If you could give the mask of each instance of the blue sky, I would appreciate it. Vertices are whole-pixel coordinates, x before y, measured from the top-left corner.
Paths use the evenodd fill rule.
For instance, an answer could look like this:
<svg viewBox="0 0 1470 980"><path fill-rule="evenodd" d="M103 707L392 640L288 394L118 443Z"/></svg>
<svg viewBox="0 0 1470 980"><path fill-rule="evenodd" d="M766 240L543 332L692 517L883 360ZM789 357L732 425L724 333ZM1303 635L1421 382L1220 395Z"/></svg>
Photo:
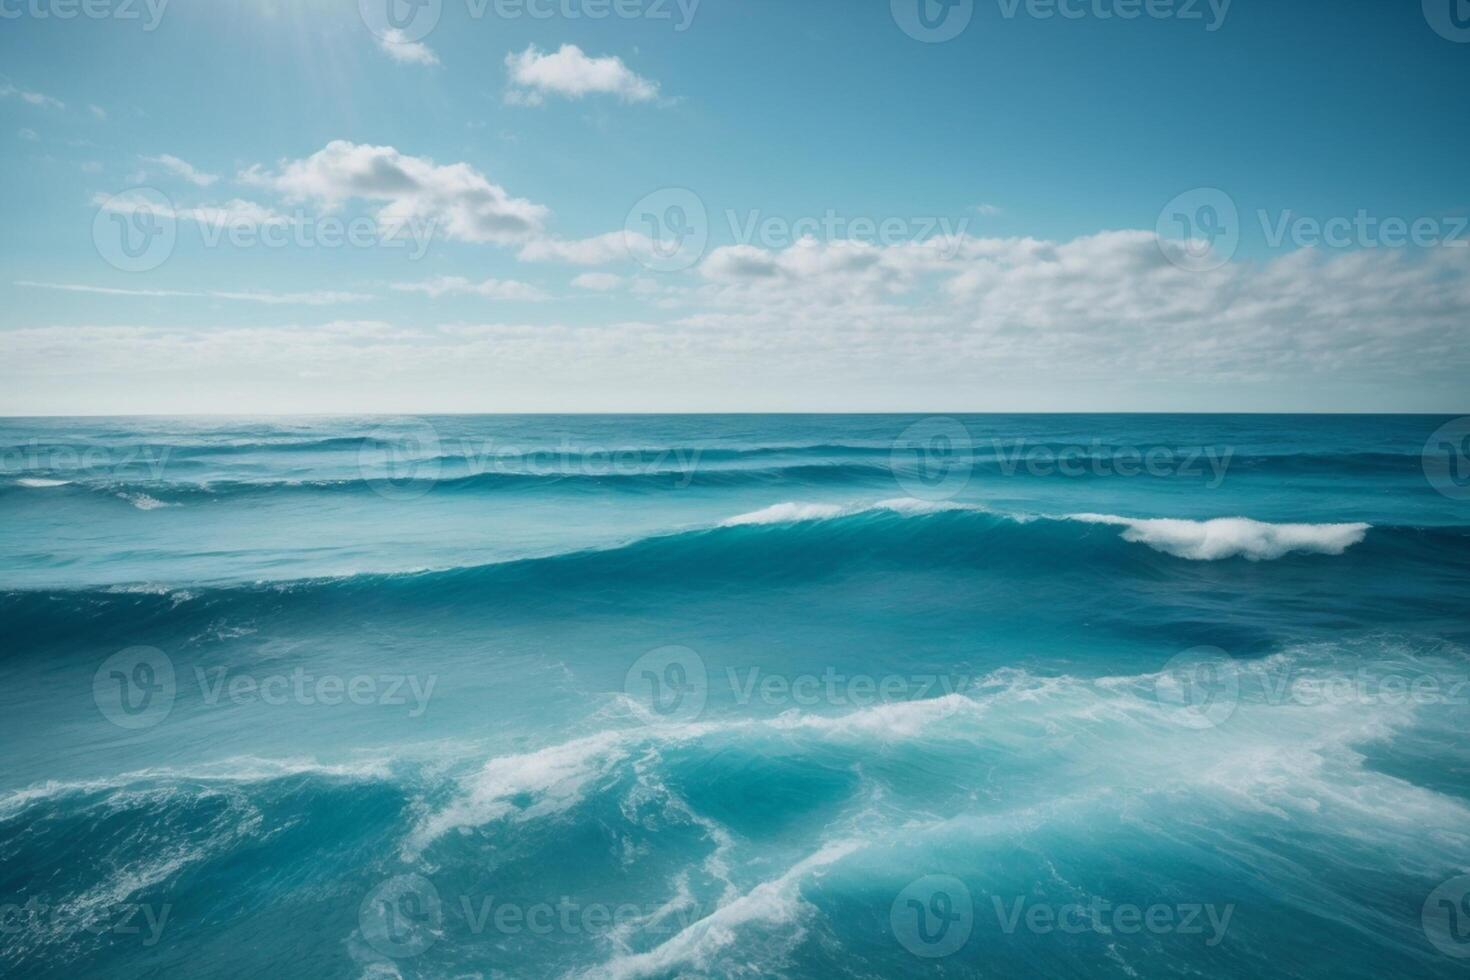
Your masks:
<svg viewBox="0 0 1470 980"><path fill-rule="evenodd" d="M807 410L1462 410L1470 302L1470 142L1463 99L1470 86L1470 33L1435 4L1161 0L957 0L745 0L448 0L399 9L406 33L384 38L387 0L91 1L103 16L61 18L81 0L0 0L0 181L10 233L0 240L0 413ZM172 243L133 262L116 250L143 200ZM966 26L941 44L905 33L922 2L934 24ZM334 221L365 232L355 245L333 240Z"/></svg>

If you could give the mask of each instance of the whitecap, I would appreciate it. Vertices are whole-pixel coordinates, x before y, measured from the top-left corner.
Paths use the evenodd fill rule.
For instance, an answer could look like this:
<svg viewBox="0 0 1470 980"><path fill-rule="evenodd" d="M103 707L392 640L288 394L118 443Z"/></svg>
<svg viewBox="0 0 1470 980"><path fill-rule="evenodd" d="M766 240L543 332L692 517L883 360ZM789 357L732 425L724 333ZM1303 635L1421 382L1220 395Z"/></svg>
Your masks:
<svg viewBox="0 0 1470 980"><path fill-rule="evenodd" d="M1339 555L1364 539L1371 526L1365 523L1310 524L1304 523L1273 524L1242 517L1218 518L1204 521L1166 518L1138 519L1105 514L1069 514L1065 519L1081 522L1125 527L1122 537L1126 541L1146 544L1152 549L1189 560L1208 561L1240 556L1252 561L1273 560L1292 552Z"/></svg>

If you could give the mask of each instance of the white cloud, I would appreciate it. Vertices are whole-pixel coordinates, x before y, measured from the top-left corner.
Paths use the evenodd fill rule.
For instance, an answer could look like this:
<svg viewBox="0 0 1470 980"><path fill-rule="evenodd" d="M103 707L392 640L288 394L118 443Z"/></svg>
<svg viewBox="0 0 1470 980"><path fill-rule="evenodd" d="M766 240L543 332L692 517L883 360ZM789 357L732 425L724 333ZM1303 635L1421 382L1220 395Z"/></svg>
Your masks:
<svg viewBox="0 0 1470 980"><path fill-rule="evenodd" d="M623 277L610 273L591 272L578 275L573 279L571 284L575 287L595 291L607 291L619 288L624 282Z"/></svg>
<svg viewBox="0 0 1470 980"><path fill-rule="evenodd" d="M974 206L974 210L980 214L987 217L994 216L1001 214L1003 209L996 205L989 203L981 203Z"/></svg>
<svg viewBox="0 0 1470 980"><path fill-rule="evenodd" d="M39 136L36 131L28 128L23 128L18 131L18 136L21 140L34 142L39 140Z"/></svg>
<svg viewBox="0 0 1470 980"><path fill-rule="evenodd" d="M647 102L657 98L659 90L657 83L637 75L617 56L589 57L577 45L565 44L556 53L543 53L533 45L523 52L508 54L505 61L511 85L507 92L507 101L538 106L548 94L577 100L590 94L607 94L616 96L626 102Z"/></svg>
<svg viewBox="0 0 1470 980"><path fill-rule="evenodd" d="M199 187L209 187L218 181L218 176L202 172L198 170L186 161L169 154L141 158L146 162L160 165L169 172Z"/></svg>
<svg viewBox="0 0 1470 980"><path fill-rule="evenodd" d="M0 98L17 97L30 105L61 110L65 108L65 103L58 99L38 92L22 90L11 84L0 85Z"/></svg>
<svg viewBox="0 0 1470 980"><path fill-rule="evenodd" d="M238 301L268 304L330 305L347 302L365 301L374 298L368 294L334 291L316 291L285 293L265 291L180 290L104 287L81 284L22 281L15 282L16 286L89 294L151 298L182 298Z"/></svg>
<svg viewBox="0 0 1470 980"><path fill-rule="evenodd" d="M1117 231L1060 241L970 238L882 247L860 243L806 241L780 251L733 245L713 251L698 270L706 285L686 290L680 301L690 311L680 322L692 327L774 335L797 328L818 336L848 336L858 349L887 350L895 360L910 359L915 342L954 364L1006 366L1027 376L1148 379L1186 383L1299 377L1304 374L1411 377L1435 369L1464 370L1470 358L1470 249L1367 250L1330 254L1308 248L1263 262L1238 261L1206 274L1188 271L1167 260L1164 251L1183 247L1146 231Z"/></svg>
<svg viewBox="0 0 1470 980"><path fill-rule="evenodd" d="M520 243L540 235L549 209L511 195L466 163L438 165L428 158L409 156L390 146L372 146L336 140L306 159L281 162L277 172L268 172L256 165L240 175L242 182L272 189L295 201L312 200L331 210L354 198L386 203L376 214L379 223L387 232L427 222L449 237L467 242Z"/></svg>
<svg viewBox="0 0 1470 980"><path fill-rule="evenodd" d="M89 110L96 119L101 120L105 120L107 117L107 112L102 108L94 104L88 106Z"/></svg>
<svg viewBox="0 0 1470 980"><path fill-rule="evenodd" d="M197 390L197 403L148 404L151 410L203 410L209 398L243 399L241 410L262 410L259 379L309 375L323 380L285 392L292 410L370 410L386 402L428 410L732 410L911 409L937 405L1003 410L1168 409L1187 396L1190 408L1387 409L1442 410L1460 396L1470 357L1470 248L1302 250L1267 260L1238 261L1202 274L1177 267L1151 231L1112 231L1065 241L974 237L890 246L808 240L780 251L738 246L715 250L693 274L625 279L657 321L560 322L553 311L542 321L403 327L380 323L282 326L38 326L5 329L0 398L33 410L61 410L83 390L90 409L129 405L128 394ZM498 295L506 284L449 278L403 286L428 295ZM599 271L576 277L579 289L607 281Z"/></svg>
<svg viewBox="0 0 1470 980"><path fill-rule="evenodd" d="M478 283L462 277L449 277L445 276L419 283L396 283L391 286L395 290L409 292L421 292L435 299L447 295L474 295L503 300L526 301L541 301L549 298L547 294L533 285L515 280L487 279Z"/></svg>
<svg viewBox="0 0 1470 980"><path fill-rule="evenodd" d="M409 39L403 31L396 29L389 29L376 38L379 48L397 62L407 64L436 65L440 63L438 58L426 44Z"/></svg>
<svg viewBox="0 0 1470 980"><path fill-rule="evenodd" d="M654 244L647 236L636 232L615 231L579 240L568 240L549 238L534 239L523 246L517 257L524 261L554 261L577 265L599 265L628 260L640 254L650 254Z"/></svg>

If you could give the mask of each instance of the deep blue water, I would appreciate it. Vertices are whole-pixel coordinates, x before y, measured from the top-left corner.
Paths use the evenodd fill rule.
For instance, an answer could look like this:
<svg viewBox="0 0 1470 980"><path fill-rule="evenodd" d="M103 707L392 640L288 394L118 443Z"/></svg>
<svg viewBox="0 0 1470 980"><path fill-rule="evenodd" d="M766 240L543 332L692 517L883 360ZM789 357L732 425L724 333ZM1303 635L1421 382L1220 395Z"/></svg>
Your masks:
<svg viewBox="0 0 1470 980"><path fill-rule="evenodd" d="M554 416L349 419L0 419L0 707L6 750L0 774L0 972L14 976L363 977L1464 977L1470 963L1470 857L1470 425L1432 416Z"/></svg>

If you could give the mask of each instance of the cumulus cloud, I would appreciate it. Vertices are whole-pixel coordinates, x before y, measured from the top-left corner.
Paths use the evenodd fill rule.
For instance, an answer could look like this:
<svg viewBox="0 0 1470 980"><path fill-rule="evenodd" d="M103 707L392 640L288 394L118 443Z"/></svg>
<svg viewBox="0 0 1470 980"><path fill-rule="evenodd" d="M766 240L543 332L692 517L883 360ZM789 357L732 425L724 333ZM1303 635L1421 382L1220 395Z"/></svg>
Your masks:
<svg viewBox="0 0 1470 980"><path fill-rule="evenodd" d="M188 162L169 154L141 158L146 162L156 164L162 167L170 173L200 187L209 187L218 181L218 176L199 171Z"/></svg>
<svg viewBox="0 0 1470 980"><path fill-rule="evenodd" d="M871 343L873 330L889 329L895 356L916 335L952 359L1095 377L1123 376L1183 379L1267 379L1318 371L1410 376L1433 365L1465 364L1470 344L1470 249L1450 247L1329 253L1307 248L1265 261L1236 261L1209 272L1192 272L1168 259L1183 243L1158 240L1151 231L1115 231L1056 242L1026 238L986 239L969 237L889 246L805 240L780 251L737 245L714 250L697 270L704 285L685 292L690 327L778 331L795 324L827 334L844 331Z"/></svg>
<svg viewBox="0 0 1470 980"><path fill-rule="evenodd" d="M400 29L389 29L376 37L379 48L396 62L405 64L438 65L440 60L427 45L421 42L412 40Z"/></svg>
<svg viewBox="0 0 1470 980"><path fill-rule="evenodd" d="M548 208L511 195L467 163L440 165L427 158L407 155L390 146L374 146L337 140L305 159L282 161L274 172L255 166L240 174L242 182L271 189L294 201L311 201L331 210L354 198L383 203L376 215L379 225L388 230L431 224L442 234L461 241L506 244L523 242L542 235Z"/></svg>
<svg viewBox="0 0 1470 980"><path fill-rule="evenodd" d="M476 295L495 299L521 301L541 301L549 298L547 294L533 285L515 280L488 279L477 283L463 277L451 277L445 276L423 282L411 283L394 283L392 288L398 291L423 293L434 299L447 295Z"/></svg>
<svg viewBox="0 0 1470 980"><path fill-rule="evenodd" d="M386 324L282 327L83 327L72 324L8 329L0 382L46 409L58 376L84 375L109 392L133 371L176 372L210 391L249 392L232 380L242 372L310 371L342 381L336 401L312 402L321 388L302 389L303 402L325 409L351 408L366 379L378 399L483 411L474 394L492 389L504 410L646 410L767 408L796 410L913 408L939 399L946 404L1001 409L1167 408L1185 390L1195 407L1225 409L1246 404L1241 392L1257 385L1251 405L1318 408L1362 406L1373 391L1400 409L1453 398L1470 362L1470 248L1301 250L1270 259L1237 261L1208 272L1187 271L1168 259L1181 243L1159 241L1150 231L1113 231L1066 240L968 237L893 245L810 240L780 250L741 245L714 250L692 274L624 279L630 301L644 303L649 320L566 324L553 315L537 321L401 327ZM403 286L428 295L501 294L505 281L446 278ZM607 272L585 272L574 281L579 289L614 284ZM542 242L543 247L592 255L597 246ZM1298 392L1315 393L1315 401L1291 401ZM608 379L640 378L636 388Z"/></svg>
<svg viewBox="0 0 1470 980"><path fill-rule="evenodd" d="M613 95L626 102L647 102L658 98L658 84L636 74L617 56L589 57L577 45L565 44L555 53L542 52L533 45L522 52L509 54L505 60L510 82L506 100L519 104L540 105L548 95L576 99L595 94Z"/></svg>

